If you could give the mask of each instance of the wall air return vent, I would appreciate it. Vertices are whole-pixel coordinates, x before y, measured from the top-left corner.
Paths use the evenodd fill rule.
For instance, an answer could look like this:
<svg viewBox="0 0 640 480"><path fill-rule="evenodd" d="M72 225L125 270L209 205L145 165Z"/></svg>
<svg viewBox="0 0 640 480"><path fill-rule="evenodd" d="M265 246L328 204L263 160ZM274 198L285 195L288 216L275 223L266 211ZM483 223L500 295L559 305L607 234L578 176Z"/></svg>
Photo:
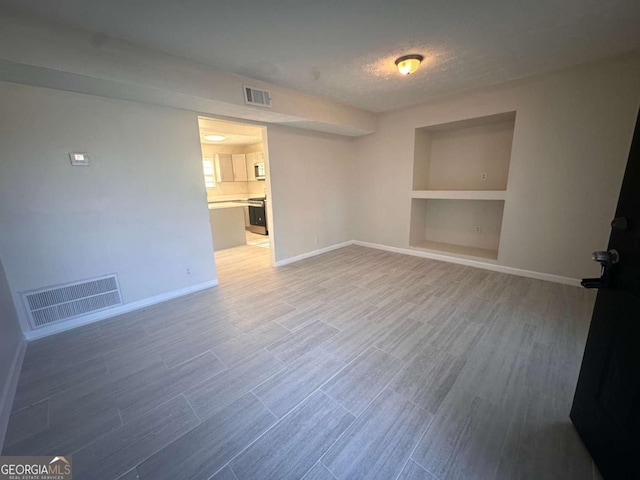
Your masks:
<svg viewBox="0 0 640 480"><path fill-rule="evenodd" d="M118 305L122 305L122 301L117 276L113 274L88 280L35 290L22 293L23 300L31 325L35 329L66 320L107 309Z"/></svg>
<svg viewBox="0 0 640 480"><path fill-rule="evenodd" d="M266 107L271 107L271 98L269 92L266 90L257 89L253 87L244 86L244 96L246 104L259 106Z"/></svg>

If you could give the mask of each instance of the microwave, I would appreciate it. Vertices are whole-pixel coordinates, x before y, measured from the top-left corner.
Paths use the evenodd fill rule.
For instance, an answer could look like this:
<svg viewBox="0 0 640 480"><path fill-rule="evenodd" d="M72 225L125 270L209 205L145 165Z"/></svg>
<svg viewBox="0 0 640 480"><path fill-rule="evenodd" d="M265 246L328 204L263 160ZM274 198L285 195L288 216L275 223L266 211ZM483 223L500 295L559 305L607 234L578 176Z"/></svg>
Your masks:
<svg viewBox="0 0 640 480"><path fill-rule="evenodd" d="M265 180L265 167L264 162L258 162L254 164L254 171L256 180Z"/></svg>

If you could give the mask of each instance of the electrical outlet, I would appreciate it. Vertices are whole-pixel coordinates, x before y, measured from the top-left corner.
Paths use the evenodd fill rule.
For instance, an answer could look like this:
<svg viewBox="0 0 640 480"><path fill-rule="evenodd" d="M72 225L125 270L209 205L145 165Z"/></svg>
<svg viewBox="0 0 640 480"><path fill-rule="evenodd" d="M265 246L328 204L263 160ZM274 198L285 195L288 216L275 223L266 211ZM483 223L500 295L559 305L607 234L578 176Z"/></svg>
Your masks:
<svg viewBox="0 0 640 480"><path fill-rule="evenodd" d="M315 236L315 244L319 244L320 242L319 236Z"/></svg>
<svg viewBox="0 0 640 480"><path fill-rule="evenodd" d="M481 232L481 228L480 226L476 226L475 225L474 230L476 234L480 234Z"/></svg>
<svg viewBox="0 0 640 480"><path fill-rule="evenodd" d="M486 181L487 179L487 174L488 173L485 172L481 173L480 178L482 181Z"/></svg>
<svg viewBox="0 0 640 480"><path fill-rule="evenodd" d="M191 274L192 273L190 268L188 268L186 269L186 273L189 277Z"/></svg>

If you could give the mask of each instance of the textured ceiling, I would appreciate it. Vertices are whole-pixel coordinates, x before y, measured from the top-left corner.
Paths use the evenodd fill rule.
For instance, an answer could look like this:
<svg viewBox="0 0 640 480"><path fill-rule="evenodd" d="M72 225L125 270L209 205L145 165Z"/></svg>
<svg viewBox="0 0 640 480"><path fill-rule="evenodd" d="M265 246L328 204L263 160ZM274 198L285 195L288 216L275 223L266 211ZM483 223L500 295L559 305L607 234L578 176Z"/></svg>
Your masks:
<svg viewBox="0 0 640 480"><path fill-rule="evenodd" d="M0 5L10 5L96 32L101 42L115 37L197 61L215 68L288 87L376 112L417 104L454 93L546 72L605 57L640 49L640 0L487 0L482 2L470 0L405 0L387 1L371 0L327 1L289 0L264 2L245 0L226 2L206 0L0 0ZM410 77L401 77L394 68L394 58L406 53L421 53L427 58L423 67Z"/></svg>

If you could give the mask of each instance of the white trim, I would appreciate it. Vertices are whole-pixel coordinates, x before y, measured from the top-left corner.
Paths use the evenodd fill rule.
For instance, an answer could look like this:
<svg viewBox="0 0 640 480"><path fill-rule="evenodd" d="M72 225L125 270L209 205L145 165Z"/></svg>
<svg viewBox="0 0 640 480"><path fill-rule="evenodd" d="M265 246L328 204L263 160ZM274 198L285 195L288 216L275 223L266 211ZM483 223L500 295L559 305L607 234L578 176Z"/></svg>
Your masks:
<svg viewBox="0 0 640 480"><path fill-rule="evenodd" d="M11 413L13 402L17 388L19 376L22 366L28 342L23 337L18 345L10 368L7 377L5 384L2 388L0 398L0 452L2 450Z"/></svg>
<svg viewBox="0 0 640 480"><path fill-rule="evenodd" d="M217 286L220 282L217 279L176 290L134 302L129 303L118 307L87 315L39 329L30 331L25 333L26 339L30 341L35 339L44 337L92 323L136 310L199 291Z"/></svg>
<svg viewBox="0 0 640 480"><path fill-rule="evenodd" d="M445 254L440 254L397 247L387 246L385 245L354 240L352 243L356 245L387 251L443 261L495 271L520 276L574 286L580 286L580 279L576 279L557 275L527 270L474 260L458 257L449 256Z"/></svg>
<svg viewBox="0 0 640 480"><path fill-rule="evenodd" d="M302 254L292 257L281 260L275 261L275 267L279 267L303 260L309 258L331 251L349 246L354 244L353 240L348 241L315 250Z"/></svg>

